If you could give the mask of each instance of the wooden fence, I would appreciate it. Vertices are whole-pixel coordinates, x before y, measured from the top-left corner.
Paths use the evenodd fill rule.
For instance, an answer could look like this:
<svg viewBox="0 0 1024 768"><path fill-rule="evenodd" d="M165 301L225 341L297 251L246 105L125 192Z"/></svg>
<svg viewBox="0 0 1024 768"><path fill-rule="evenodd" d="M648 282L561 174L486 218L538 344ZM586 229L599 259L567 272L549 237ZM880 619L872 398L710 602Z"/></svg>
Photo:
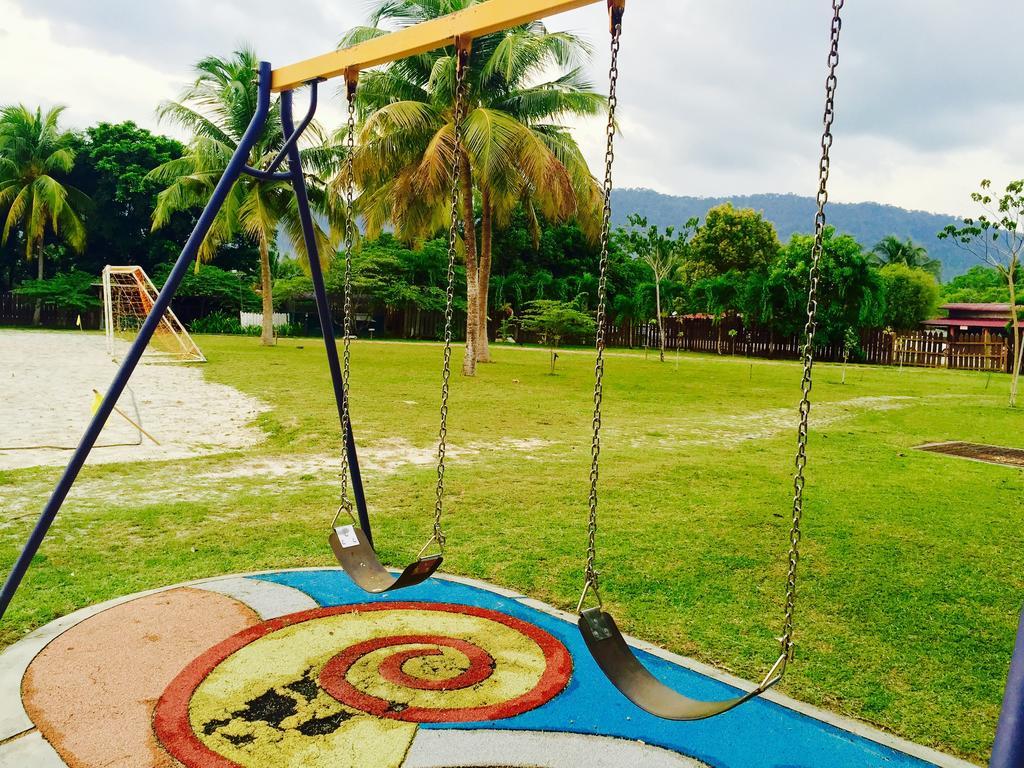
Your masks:
<svg viewBox="0 0 1024 768"><path fill-rule="evenodd" d="M959 334L952 339L939 330L897 335L877 330L861 332L859 353L854 361L871 364L916 366L981 371L1009 371L1014 357L1011 340L999 333ZM763 328L747 328L739 318L728 318L718 322L708 318L668 318L665 322L666 349L736 356L795 360L801 355L801 336L785 336ZM400 310L358 313L357 335L385 338L440 339L443 334L444 317L442 313ZM607 324L605 334L608 347L659 349L659 330L656 324L644 323ZM98 308L81 313L43 303L41 325L51 328L74 328L80 314L84 329L100 329L102 313ZM0 295L0 326L32 326L35 301L9 293ZM319 334L319 326L313 306L289 307L292 322L304 327L309 334ZM842 362L845 351L841 345L820 345L816 350L816 359L826 362ZM457 343L464 339L465 314L457 311L454 321L454 335ZM536 343L541 340L534 335L518 333L520 343ZM340 333L342 306L331 306ZM593 339L563 339L563 343L593 344ZM491 339L496 337L498 326L496 322L491 325Z"/></svg>
<svg viewBox="0 0 1024 768"><path fill-rule="evenodd" d="M82 328L89 330L98 330L101 325L102 312L99 307L82 312L76 310L57 307L51 304L43 303L41 309L41 326L49 328L72 329L77 327L77 320L81 316ZM36 303L34 299L26 298L12 293L0 294L0 326L20 326L31 327L33 323Z"/></svg>
<svg viewBox="0 0 1024 768"><path fill-rule="evenodd" d="M1009 372L1012 365L1012 342L1001 334L959 334L954 338L947 337L942 331L925 331L911 334L897 335L879 330L866 330L861 333L856 361L870 364L944 367L948 369ZM798 359L801 353L802 336L782 336L768 329L745 328L740 319L727 319L717 323L710 319L694 318L670 318L665 321L665 345L667 350L693 351L735 356L787 359ZM606 326L606 338L609 346L658 349L660 345L657 324L626 324ZM846 351L841 344L818 346L815 351L816 359L826 362L841 362Z"/></svg>
<svg viewBox="0 0 1024 768"><path fill-rule="evenodd" d="M1006 339L986 333L972 334L959 334L953 339L935 331L896 336L893 340L893 364L923 367L987 371L1008 371L1009 346Z"/></svg>
<svg viewBox="0 0 1024 768"><path fill-rule="evenodd" d="M670 318L665 320L665 341L667 350L703 352L732 356L758 357L774 359L797 359L802 352L802 337L782 335L765 328L746 328L740 319L727 319L720 322L701 318ZM654 324L638 324L626 323L621 325L609 324L605 330L608 346L656 349L660 347L658 326ZM868 330L861 334L860 344L863 362L878 364L890 364L892 360L892 336L880 330ZM816 350L816 359L827 362L842 362L845 351L842 345L820 345Z"/></svg>

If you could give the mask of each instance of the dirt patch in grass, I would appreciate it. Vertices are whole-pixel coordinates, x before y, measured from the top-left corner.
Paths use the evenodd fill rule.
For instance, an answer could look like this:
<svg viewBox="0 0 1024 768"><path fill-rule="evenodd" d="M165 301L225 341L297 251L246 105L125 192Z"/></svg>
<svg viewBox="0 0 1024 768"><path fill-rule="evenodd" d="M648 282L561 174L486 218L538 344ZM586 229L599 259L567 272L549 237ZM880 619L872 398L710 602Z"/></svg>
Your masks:
<svg viewBox="0 0 1024 768"><path fill-rule="evenodd" d="M936 453L988 463L1020 468L1024 468L1024 450L1018 449L962 442L946 442L941 443L918 446L918 450Z"/></svg>
<svg viewBox="0 0 1024 768"><path fill-rule="evenodd" d="M154 465L144 474L126 473L114 480L108 477L82 477L69 494L70 507L79 512L121 505L127 500L137 507L176 502L221 502L263 487L279 492L295 489L311 481L329 484L340 483L341 456L311 455L246 458L224 458L208 469L206 463L186 466L176 463ZM389 475L410 467L431 467L436 461L436 447L418 447L401 438L388 438L361 448L359 454L361 471L371 475ZM47 473L32 479L22 478L17 485L0 486L0 499L7 514L0 516L0 530L22 515L36 511L52 489L54 481ZM509 439L499 439L488 445L473 443L466 446L449 446L447 455L450 460L473 460L489 451L501 451L531 458L555 443L538 439Z"/></svg>
<svg viewBox="0 0 1024 768"><path fill-rule="evenodd" d="M796 432L798 415L797 406L790 408L777 408L745 413L711 416L699 413L683 419L668 419L656 425L658 430L643 437L637 436L630 442L633 447L649 446L652 436L658 445L668 448L681 445L716 445L735 446L748 441L772 439L788 432ZM921 398L902 396L873 396L812 405L811 427L817 429L854 418L864 413L899 410L919 403Z"/></svg>

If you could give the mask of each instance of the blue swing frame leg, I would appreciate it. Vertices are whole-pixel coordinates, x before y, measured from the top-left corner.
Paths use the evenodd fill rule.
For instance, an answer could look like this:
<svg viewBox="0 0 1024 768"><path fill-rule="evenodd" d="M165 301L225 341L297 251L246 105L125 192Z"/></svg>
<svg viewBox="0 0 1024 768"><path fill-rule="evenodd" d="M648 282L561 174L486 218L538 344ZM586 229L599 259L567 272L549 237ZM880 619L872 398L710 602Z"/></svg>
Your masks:
<svg viewBox="0 0 1024 768"><path fill-rule="evenodd" d="M1011 665L990 764L990 768L1024 768L1024 614L1022 612L1013 659Z"/></svg>
<svg viewBox="0 0 1024 768"><path fill-rule="evenodd" d="M271 97L271 65L263 61L259 66L257 108L247 129L161 291L130 349L41 514L29 538L0 591L0 619L4 615L43 541L97 440L118 399L126 387L158 325L235 182L244 171L250 151L261 135L270 113Z"/></svg>
<svg viewBox="0 0 1024 768"><path fill-rule="evenodd" d="M309 204L307 189L297 142L291 142L287 152L290 175L296 198L304 240L309 258L310 273L336 401L340 423L344 424L345 400L341 366L329 303L320 260L314 224ZM365 497L352 425L350 420L344 431L349 462L349 473L360 526L372 548L373 544L371 528ZM287 91L281 94L281 118L285 136L293 136L295 132L293 114L293 91ZM309 117L316 111L317 85L314 81L311 86ZM308 117L299 130L303 130L308 121Z"/></svg>

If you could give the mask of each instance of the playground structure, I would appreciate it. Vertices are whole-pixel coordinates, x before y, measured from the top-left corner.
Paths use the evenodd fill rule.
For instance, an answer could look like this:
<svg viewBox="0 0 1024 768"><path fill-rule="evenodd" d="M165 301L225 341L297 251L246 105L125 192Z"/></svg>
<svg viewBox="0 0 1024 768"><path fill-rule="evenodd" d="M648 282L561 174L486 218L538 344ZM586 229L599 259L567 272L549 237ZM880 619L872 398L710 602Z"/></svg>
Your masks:
<svg viewBox="0 0 1024 768"><path fill-rule="evenodd" d="M0 615L4 612L136 365L161 326L173 296L230 189L241 174L290 182L295 190L305 239L311 255L316 253L316 240L297 143L316 112L318 83L330 77L345 76L349 95L349 163L354 139L354 101L360 70L451 44L456 50L455 164L461 151L459 132L464 78L473 38L592 3L597 0L489 0L459 13L278 70L263 62L259 74L259 103L254 117L160 294L156 297L120 369L0 594ZM792 521L781 653L761 684L752 691L731 699L703 701L685 697L658 680L631 649L601 605L596 564L597 509L605 344L599 330L595 376L589 530L585 585L578 607L580 630L595 661L618 690L648 713L668 720L695 720L717 716L767 691L781 680L793 653L793 625L808 432L817 305L818 263L822 255L837 67L843 0L834 0L816 222L816 233L805 334ZM344 440L343 501L331 526L331 545L343 567L362 589L375 593L415 586L429 578L442 563L445 541L442 525L448 383L450 374L452 291L458 220L454 206L449 238L449 281L438 457L438 481L432 535L417 559L395 580L378 560L374 548L349 412L348 381L351 308L351 233L347 233L346 298L344 353L338 356L319 259L310 257L310 268ZM618 57L626 0L606 0L611 18L612 57L598 327L603 330L617 97ZM1024 724L1014 708L1022 686L1019 663L1011 681L992 765L998 768L1021 765L1024 755ZM269 117L272 92L280 93L281 119L287 139L278 157L264 170L247 166L249 152ZM310 88L310 107L297 128L293 116L293 92L304 85ZM352 525L336 526L341 514L352 516ZM351 481L355 504L349 503L346 484ZM453 199L458 189L458 173L453 173ZM588 595L596 599L596 607L586 608ZM350 172L349 203L353 195Z"/></svg>
<svg viewBox="0 0 1024 768"><path fill-rule="evenodd" d="M184 765L190 768L244 768L322 765L370 768L436 768L452 766L503 766L507 768L669 768L819 766L842 768L971 768L970 764L771 692L727 716L686 727L648 715L618 695L590 658L572 616L521 594L469 579L440 575L406 591L400 601L367 594L335 568L220 576L124 597L80 610L36 631L0 654L0 766L131 765ZM751 686L720 671L630 639L634 651L667 682L712 698ZM270 647L277 663L266 665ZM119 653L106 652L113 640Z"/></svg>

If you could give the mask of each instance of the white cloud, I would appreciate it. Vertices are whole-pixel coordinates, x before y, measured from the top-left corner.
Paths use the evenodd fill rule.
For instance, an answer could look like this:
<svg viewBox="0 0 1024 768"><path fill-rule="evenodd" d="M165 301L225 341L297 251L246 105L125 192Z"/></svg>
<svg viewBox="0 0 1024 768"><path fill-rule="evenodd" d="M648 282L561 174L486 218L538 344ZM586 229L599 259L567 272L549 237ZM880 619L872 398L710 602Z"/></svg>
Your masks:
<svg viewBox="0 0 1024 768"><path fill-rule="evenodd" d="M617 183L690 196L778 192L815 193L830 4L816 0L706 2L695 0L647 0L628 5L623 45ZM1024 176L1024 93L1008 84L1007 73L1015 72L1016 26L1002 21L1011 8L1007 0L932 0L924 12L919 0L862 0L846 5L833 168L833 200L874 200L908 207L954 213L969 208L968 195L980 178L1006 179ZM365 4L323 0L292 0L287 4L269 0L165 0L157 4L129 0L0 0L0 71L18 73L4 79L0 102L67 103L69 122L81 126L100 119L130 119L154 128L157 102L175 95L190 78L190 65L202 55L227 52L245 41L279 65L332 49L345 29L364 20ZM578 31L595 45L592 80L603 90L608 63L606 17L601 3L550 19L550 28ZM579 126L579 138L596 173L603 161L603 123L595 119ZM320 117L329 127L341 122L340 102L333 88Z"/></svg>
<svg viewBox="0 0 1024 768"><path fill-rule="evenodd" d="M155 127L155 107L161 100L172 97L180 87L181 80L130 58L60 41L54 37L52 24L44 19L28 18L12 0L0 0L0 32L3 36L3 44L0 48L0 71L14 74L4 78L0 100L4 103L22 102L28 105L66 104L65 123L81 128L101 120L113 121L132 120L147 127Z"/></svg>

